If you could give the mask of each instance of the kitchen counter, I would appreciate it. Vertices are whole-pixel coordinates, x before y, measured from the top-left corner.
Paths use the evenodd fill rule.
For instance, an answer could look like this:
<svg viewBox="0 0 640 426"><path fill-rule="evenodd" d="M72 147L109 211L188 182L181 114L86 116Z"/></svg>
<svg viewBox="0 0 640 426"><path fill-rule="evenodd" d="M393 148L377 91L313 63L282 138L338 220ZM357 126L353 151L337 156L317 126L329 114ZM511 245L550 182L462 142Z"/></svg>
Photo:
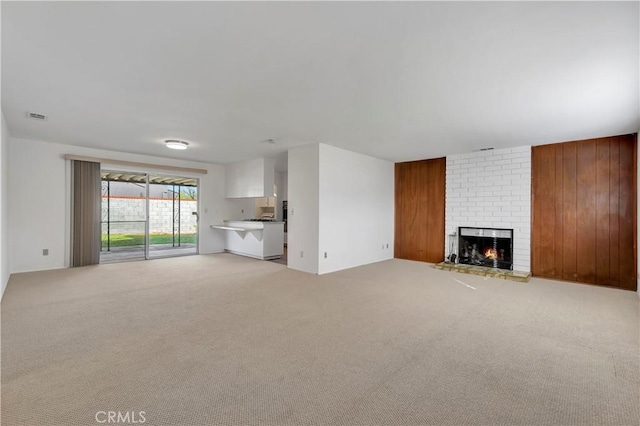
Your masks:
<svg viewBox="0 0 640 426"><path fill-rule="evenodd" d="M211 225L211 228L225 233L225 251L235 254L266 260L276 259L282 257L284 249L284 222L266 221L225 221L220 225Z"/></svg>

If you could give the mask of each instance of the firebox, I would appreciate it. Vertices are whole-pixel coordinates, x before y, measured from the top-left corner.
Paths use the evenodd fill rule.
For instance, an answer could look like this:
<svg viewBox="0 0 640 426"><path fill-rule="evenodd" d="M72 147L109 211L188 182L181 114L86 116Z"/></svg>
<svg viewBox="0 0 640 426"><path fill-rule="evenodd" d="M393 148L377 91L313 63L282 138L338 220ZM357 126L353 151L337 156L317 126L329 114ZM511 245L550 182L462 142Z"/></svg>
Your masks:
<svg viewBox="0 0 640 426"><path fill-rule="evenodd" d="M458 227L458 233L459 237L458 244L458 262L462 264L466 264L510 270L513 270L513 229L480 228L468 227Z"/></svg>

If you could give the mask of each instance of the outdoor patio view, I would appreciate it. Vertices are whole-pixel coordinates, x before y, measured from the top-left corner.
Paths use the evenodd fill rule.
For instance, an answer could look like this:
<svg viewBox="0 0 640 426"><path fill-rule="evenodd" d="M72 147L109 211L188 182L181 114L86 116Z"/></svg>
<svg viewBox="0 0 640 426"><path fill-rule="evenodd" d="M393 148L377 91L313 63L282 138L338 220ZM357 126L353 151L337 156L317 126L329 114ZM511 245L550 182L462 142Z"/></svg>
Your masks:
<svg viewBox="0 0 640 426"><path fill-rule="evenodd" d="M102 230L101 263L125 260L171 256L197 253L197 197L198 193L197 179L150 175L147 195L147 174L139 174L102 171Z"/></svg>

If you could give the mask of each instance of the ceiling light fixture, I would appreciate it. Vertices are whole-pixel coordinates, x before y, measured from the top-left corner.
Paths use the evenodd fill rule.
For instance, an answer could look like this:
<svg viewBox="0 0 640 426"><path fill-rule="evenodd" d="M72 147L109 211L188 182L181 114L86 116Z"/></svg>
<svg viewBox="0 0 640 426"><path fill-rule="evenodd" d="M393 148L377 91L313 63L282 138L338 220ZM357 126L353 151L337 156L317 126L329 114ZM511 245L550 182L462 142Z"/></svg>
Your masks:
<svg viewBox="0 0 640 426"><path fill-rule="evenodd" d="M165 140L166 147L172 149L181 150L185 150L189 147L189 143L184 141L178 140Z"/></svg>

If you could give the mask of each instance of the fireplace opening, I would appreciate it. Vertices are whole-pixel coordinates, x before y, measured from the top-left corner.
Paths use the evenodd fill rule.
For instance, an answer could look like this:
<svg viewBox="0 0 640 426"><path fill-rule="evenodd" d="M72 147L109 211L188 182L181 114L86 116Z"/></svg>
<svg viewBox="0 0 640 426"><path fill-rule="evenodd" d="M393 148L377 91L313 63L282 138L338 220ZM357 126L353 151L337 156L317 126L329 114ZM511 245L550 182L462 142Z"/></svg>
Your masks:
<svg viewBox="0 0 640 426"><path fill-rule="evenodd" d="M458 227L458 233L459 237L458 244L458 263L502 269L513 270L513 229L480 228L468 227Z"/></svg>

